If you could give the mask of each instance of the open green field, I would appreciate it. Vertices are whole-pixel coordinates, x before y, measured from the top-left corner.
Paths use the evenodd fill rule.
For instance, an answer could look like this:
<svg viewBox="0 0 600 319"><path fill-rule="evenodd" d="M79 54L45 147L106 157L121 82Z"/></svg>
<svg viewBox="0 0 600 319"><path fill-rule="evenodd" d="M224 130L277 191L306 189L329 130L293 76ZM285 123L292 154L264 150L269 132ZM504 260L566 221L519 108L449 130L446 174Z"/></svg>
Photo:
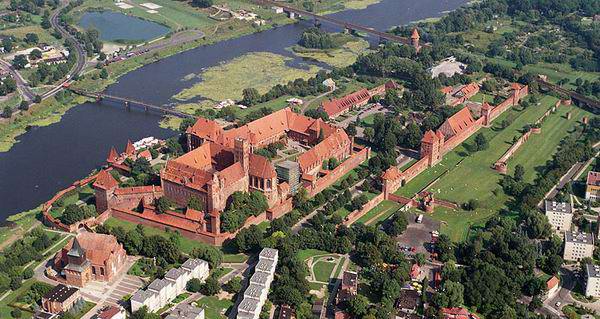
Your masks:
<svg viewBox="0 0 600 319"><path fill-rule="evenodd" d="M313 270L315 277L315 279L319 282L325 282L325 283L329 282L329 280L337 264L337 258L335 262L333 262L325 261L321 260L313 264Z"/></svg>
<svg viewBox="0 0 600 319"><path fill-rule="evenodd" d="M345 67L354 63L360 54L364 54L368 52L369 44L366 40L359 39L358 40L350 41L344 44L339 48L326 50L312 49L307 49L299 46L295 46L291 49L294 54L300 57L325 63L333 67L338 67L340 68Z"/></svg>
<svg viewBox="0 0 600 319"><path fill-rule="evenodd" d="M394 212L400 207L398 203L389 200L385 200L377 206L372 209L356 221L356 223L366 223L375 217L381 214L382 215L378 217L387 216L384 219L386 218Z"/></svg>
<svg viewBox="0 0 600 319"><path fill-rule="evenodd" d="M306 261L308 258L316 256L325 255L329 255L330 253L325 251L314 249L305 249L303 250L299 250L297 254L297 258L302 261Z"/></svg>
<svg viewBox="0 0 600 319"><path fill-rule="evenodd" d="M216 319L227 318L224 314L228 309L234 305L232 301L225 299L221 300L214 296L205 296L195 302L196 306L197 306L205 310L205 319Z"/></svg>
<svg viewBox="0 0 600 319"><path fill-rule="evenodd" d="M246 88L255 88L262 94L266 93L270 88L277 84L284 84L299 78L308 78L315 75L319 71L318 67L312 65L305 69L299 69L285 65L291 59L280 55L268 52L253 52L239 57L220 65L209 68L200 74L202 81L182 91L174 96L174 98L184 101L197 97L201 97L215 101L221 101L227 99L234 99L238 100L242 98L242 91ZM247 74L252 74L251 78Z"/></svg>
<svg viewBox="0 0 600 319"><path fill-rule="evenodd" d="M473 199L479 200L480 206L475 212L455 211L438 207L431 217L442 222L441 232L449 235L454 240L460 241L466 238L470 226L482 224L504 207L509 198L503 191L499 183L503 176L490 167L511 147L514 138L521 136L523 127L528 124L532 124L546 112L558 99L544 95L539 106L532 106L524 110L511 109L502 114L494 123L491 128L483 128L479 131L487 138L489 146L486 150L471 153L467 150L473 142L474 136L445 156L442 162L424 172L398 190L397 194L410 197L431 183L436 182L427 189L438 197L461 204ZM536 168L541 166L552 157L561 140L568 135L584 116L590 116L589 112L573 106L561 106L542 123L540 135L533 134L508 162L509 173L513 172L516 165L521 164L526 170L525 180L529 182L533 181L537 176ZM515 120L505 129L500 129L497 124L509 116ZM571 120L566 120L566 114L569 110L572 114Z"/></svg>

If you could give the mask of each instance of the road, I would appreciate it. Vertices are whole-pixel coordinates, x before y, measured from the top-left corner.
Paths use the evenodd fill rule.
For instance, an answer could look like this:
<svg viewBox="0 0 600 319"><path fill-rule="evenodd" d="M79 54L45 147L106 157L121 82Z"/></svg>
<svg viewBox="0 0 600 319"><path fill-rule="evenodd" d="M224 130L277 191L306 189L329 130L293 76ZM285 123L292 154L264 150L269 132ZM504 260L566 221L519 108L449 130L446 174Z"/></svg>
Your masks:
<svg viewBox="0 0 600 319"><path fill-rule="evenodd" d="M571 296L571 292L575 286L576 280L575 273L578 266L573 266L569 268L565 267L560 269L561 281L561 286L559 291L552 296L550 296L544 301L543 306L540 310L541 313L551 316L553 318L566 318L561 311L561 307L565 307L563 306L574 303L575 301ZM557 302L560 302L560 306L556 306Z"/></svg>
<svg viewBox="0 0 600 319"><path fill-rule="evenodd" d="M35 98L35 94L29 87L26 80L13 68L11 64L5 61L0 59L0 68L10 73L13 78L16 82L17 87L26 101L31 101Z"/></svg>

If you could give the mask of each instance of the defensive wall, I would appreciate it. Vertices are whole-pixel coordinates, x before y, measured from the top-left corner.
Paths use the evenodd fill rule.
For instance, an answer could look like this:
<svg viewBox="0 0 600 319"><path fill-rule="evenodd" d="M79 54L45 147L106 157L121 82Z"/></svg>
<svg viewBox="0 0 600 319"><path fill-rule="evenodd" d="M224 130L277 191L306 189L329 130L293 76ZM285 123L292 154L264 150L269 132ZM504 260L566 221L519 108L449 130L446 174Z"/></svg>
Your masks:
<svg viewBox="0 0 600 319"><path fill-rule="evenodd" d="M348 158L334 169L330 171L324 176L318 179L311 184L305 184L309 197L313 197L325 189L330 186L343 176L358 166L369 158L370 152L370 148L366 147L359 151L354 153Z"/></svg>

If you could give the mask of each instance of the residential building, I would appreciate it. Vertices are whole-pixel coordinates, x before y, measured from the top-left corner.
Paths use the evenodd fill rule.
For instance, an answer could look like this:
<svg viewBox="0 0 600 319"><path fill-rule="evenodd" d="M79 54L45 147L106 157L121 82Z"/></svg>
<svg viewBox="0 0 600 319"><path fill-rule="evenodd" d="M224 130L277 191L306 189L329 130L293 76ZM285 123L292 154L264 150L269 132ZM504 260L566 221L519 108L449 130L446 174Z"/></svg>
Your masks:
<svg viewBox="0 0 600 319"><path fill-rule="evenodd" d="M585 289L585 295L588 297L600 297L600 266L589 263L585 265L585 278L586 282Z"/></svg>
<svg viewBox="0 0 600 319"><path fill-rule="evenodd" d="M278 250L270 248L264 248L259 254L259 260L255 268L255 272L251 278L249 286L245 290L243 295L244 297L237 310L237 319L258 319L263 306L266 301L270 286L274 276L276 267L278 260Z"/></svg>
<svg viewBox="0 0 600 319"><path fill-rule="evenodd" d="M588 233L582 232L569 231L565 233L565 244L563 258L564 260L573 261L578 261L584 258L593 256L594 244L594 240L593 235Z"/></svg>
<svg viewBox="0 0 600 319"><path fill-rule="evenodd" d="M99 281L110 282L122 269L126 261L126 253L122 245L118 243L115 237L111 235L87 232L84 232L79 234L66 245L54 258L54 267L59 274L57 280L64 280L67 284L76 286L83 287L90 281Z"/></svg>
<svg viewBox="0 0 600 319"><path fill-rule="evenodd" d="M572 208L570 203L559 202L547 200L545 202L545 213L547 217L549 222L556 231L561 232L569 232L571 229L573 214Z"/></svg>
<svg viewBox="0 0 600 319"><path fill-rule="evenodd" d="M600 172L589 171L587 177L586 184L586 188L585 199L593 201L597 201L600 197Z"/></svg>
<svg viewBox="0 0 600 319"><path fill-rule="evenodd" d="M324 306L323 299L319 299L313 304L312 309L312 313L314 318L315 317L319 319L324 318L325 314L326 307Z"/></svg>
<svg viewBox="0 0 600 319"><path fill-rule="evenodd" d="M45 312L53 314L57 314L65 312L70 310L81 298L80 293L78 288L72 287L67 286L63 284L59 284L42 296L42 308Z"/></svg>
<svg viewBox="0 0 600 319"><path fill-rule="evenodd" d="M395 306L397 310L406 313L415 313L419 304L420 299L420 295L418 291L411 289L402 289L396 302Z"/></svg>
<svg viewBox="0 0 600 319"><path fill-rule="evenodd" d="M336 297L336 304L339 304L345 301L352 299L357 294L358 288L358 273L351 271L344 271L342 278L341 286Z"/></svg>
<svg viewBox="0 0 600 319"><path fill-rule="evenodd" d="M185 303L181 303L175 307L164 319L205 319L205 310Z"/></svg>
<svg viewBox="0 0 600 319"><path fill-rule="evenodd" d="M551 278L547 280L546 284L547 288L545 294L545 298L553 297L560 289L560 281L556 276L552 276Z"/></svg>
<svg viewBox="0 0 600 319"><path fill-rule="evenodd" d="M145 306L152 312L157 310L168 304L174 298L185 291L187 282L193 278L197 278L204 282L209 275L209 267L208 262L200 259L188 259L181 267L172 269L167 272L164 279L156 279L148 286L146 290L141 289L135 292L131 298L131 308L133 312Z"/></svg>
<svg viewBox="0 0 600 319"><path fill-rule="evenodd" d="M101 311L96 318L101 319L125 319L126 317L126 313L125 309L119 306L109 306Z"/></svg>
<svg viewBox="0 0 600 319"><path fill-rule="evenodd" d="M458 307L453 307L455 308L442 308L441 310L443 315L445 319L479 319L479 317L474 314L470 313L467 309Z"/></svg>
<svg viewBox="0 0 600 319"><path fill-rule="evenodd" d="M279 312L278 319L291 319L296 318L293 310L290 306L286 305L282 305L280 308Z"/></svg>

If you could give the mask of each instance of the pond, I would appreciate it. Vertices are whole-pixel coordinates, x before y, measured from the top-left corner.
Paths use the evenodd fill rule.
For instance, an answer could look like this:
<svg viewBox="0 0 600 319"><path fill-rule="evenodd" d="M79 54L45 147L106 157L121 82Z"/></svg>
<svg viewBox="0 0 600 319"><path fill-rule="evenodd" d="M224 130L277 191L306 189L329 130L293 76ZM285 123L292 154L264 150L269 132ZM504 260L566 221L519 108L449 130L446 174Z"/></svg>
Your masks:
<svg viewBox="0 0 600 319"><path fill-rule="evenodd" d="M145 20L135 17L116 12L108 11L101 11L85 12L78 25L86 29L93 28L98 30L100 35L100 40L104 41L119 42L143 42L157 38L167 34L170 30L169 28L160 24Z"/></svg>

